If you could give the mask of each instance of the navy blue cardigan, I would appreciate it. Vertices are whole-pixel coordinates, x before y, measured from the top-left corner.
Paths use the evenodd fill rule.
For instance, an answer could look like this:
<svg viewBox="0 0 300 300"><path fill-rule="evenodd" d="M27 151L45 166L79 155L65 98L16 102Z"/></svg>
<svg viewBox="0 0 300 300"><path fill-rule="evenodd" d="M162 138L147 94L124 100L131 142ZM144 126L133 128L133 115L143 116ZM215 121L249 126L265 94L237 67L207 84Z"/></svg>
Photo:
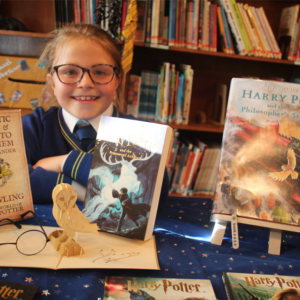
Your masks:
<svg viewBox="0 0 300 300"><path fill-rule="evenodd" d="M52 191L55 186L60 183L65 183L72 184L72 180L76 180L83 185L86 186L91 165L95 142L91 143L87 148L83 147L67 127L62 114L62 109L54 107L45 112L42 107L37 107L33 113L26 115L22 118L24 138L32 193L34 203L47 203L52 204ZM50 171L47 171L40 167L33 169L33 165L38 161L44 158L68 154L71 153L66 160L64 165L62 174ZM169 186L168 177L165 171L160 200L161 202L167 198ZM124 115L118 112L114 109L113 116L129 119L136 119L131 115Z"/></svg>

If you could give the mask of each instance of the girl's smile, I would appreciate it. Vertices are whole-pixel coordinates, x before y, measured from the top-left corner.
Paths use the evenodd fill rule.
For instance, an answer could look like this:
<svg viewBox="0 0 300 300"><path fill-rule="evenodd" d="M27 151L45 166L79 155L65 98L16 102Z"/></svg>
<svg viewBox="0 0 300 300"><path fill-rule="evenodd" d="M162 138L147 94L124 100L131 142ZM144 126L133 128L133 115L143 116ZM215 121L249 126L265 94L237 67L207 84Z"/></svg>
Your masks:
<svg viewBox="0 0 300 300"><path fill-rule="evenodd" d="M55 95L61 107L77 118L87 120L92 119L102 114L110 105L113 101L116 90L120 82L121 78L115 74L111 82L107 84L100 84L93 82L87 72L84 73L82 78L78 83L70 84L63 84L58 78L55 71L53 75L49 74L47 76L48 80L52 80L51 85ZM77 38L71 40L63 47L62 51L57 53L54 61L54 65L71 64L77 65L83 68L87 68L99 64L105 64L116 65L110 54L98 43L88 38Z"/></svg>

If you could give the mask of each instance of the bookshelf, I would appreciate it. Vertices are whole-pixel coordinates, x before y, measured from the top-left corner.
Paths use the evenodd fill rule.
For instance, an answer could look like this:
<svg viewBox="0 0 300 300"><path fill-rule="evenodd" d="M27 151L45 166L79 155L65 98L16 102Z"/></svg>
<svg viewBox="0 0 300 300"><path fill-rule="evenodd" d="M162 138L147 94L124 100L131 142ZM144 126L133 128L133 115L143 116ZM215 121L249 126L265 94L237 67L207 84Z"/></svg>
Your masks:
<svg viewBox="0 0 300 300"><path fill-rule="evenodd" d="M212 52L175 47L171 47L167 50L149 47L144 43L135 43L133 66L130 74L141 75L142 70L156 71L160 62L168 62L175 64L183 63L191 65L194 70L194 82L193 86L189 125L182 125L170 124L170 126L181 131L182 136L194 135L205 141L207 138L221 142L224 127L210 122L203 124L196 124L196 116L199 111L205 111L208 121L212 116L213 110L212 103L214 98L216 85L220 83L226 84L228 88L232 77L255 77L263 79L274 77L283 78L288 81L293 77L300 77L299 66L292 61L280 59L272 59L223 53L219 48L217 52ZM55 21L54 0L43 0L39 1L29 0L19 0L5 1L1 0L0 9L2 15L8 17L14 17L24 23L31 32L16 32L0 30L0 55L32 56L37 57L45 41L52 37L47 34L55 29ZM237 0L237 2L246 3L255 7L263 6L270 25L276 38L278 32L280 15L283 8L300 3L300 1L270 0Z"/></svg>

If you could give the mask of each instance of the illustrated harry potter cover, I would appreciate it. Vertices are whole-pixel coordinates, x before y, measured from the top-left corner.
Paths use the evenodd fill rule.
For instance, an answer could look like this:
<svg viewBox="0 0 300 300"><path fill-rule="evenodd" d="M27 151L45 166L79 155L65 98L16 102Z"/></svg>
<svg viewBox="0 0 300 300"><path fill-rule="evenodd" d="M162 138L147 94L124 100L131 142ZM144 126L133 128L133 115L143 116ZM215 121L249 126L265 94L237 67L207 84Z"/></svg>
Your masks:
<svg viewBox="0 0 300 300"><path fill-rule="evenodd" d="M198 279L183 279L161 278L154 278L150 277L146 278L138 277L106 277L105 284L104 300L133 299L163 300L172 299L172 300L179 299L186 300L191 299L212 300L216 299L214 291L210 280Z"/></svg>
<svg viewBox="0 0 300 300"><path fill-rule="evenodd" d="M83 211L84 215L89 219L91 223L96 223L101 230L127 237L143 240L151 238L153 231L165 168L172 130L169 126L133 120L109 117L101 117L92 164L89 176Z"/></svg>
<svg viewBox="0 0 300 300"><path fill-rule="evenodd" d="M261 221L262 226L269 227L270 222L289 225L296 229L300 224L300 111L300 85L282 82L233 78L231 82L221 156L212 213L215 219L224 219L223 217L234 214L244 218L245 223L252 224L251 220L255 219Z"/></svg>

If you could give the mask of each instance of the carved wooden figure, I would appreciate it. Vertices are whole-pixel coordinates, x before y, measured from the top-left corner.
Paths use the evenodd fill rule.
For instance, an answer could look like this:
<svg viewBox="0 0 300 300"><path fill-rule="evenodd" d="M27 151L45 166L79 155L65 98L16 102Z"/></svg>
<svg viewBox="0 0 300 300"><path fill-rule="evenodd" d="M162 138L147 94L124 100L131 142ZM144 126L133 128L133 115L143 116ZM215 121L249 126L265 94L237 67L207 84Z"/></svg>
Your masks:
<svg viewBox="0 0 300 300"><path fill-rule="evenodd" d="M77 199L77 194L76 190L69 185L63 183L58 185L54 188L52 193L53 205L53 215L58 224L64 231L55 231L50 234L49 238L52 243L57 251L63 256L71 256L80 255L84 253L84 251L78 243L73 240L76 232L91 233L97 233L99 229L96 224L90 224L88 219L84 216L75 203Z"/></svg>

